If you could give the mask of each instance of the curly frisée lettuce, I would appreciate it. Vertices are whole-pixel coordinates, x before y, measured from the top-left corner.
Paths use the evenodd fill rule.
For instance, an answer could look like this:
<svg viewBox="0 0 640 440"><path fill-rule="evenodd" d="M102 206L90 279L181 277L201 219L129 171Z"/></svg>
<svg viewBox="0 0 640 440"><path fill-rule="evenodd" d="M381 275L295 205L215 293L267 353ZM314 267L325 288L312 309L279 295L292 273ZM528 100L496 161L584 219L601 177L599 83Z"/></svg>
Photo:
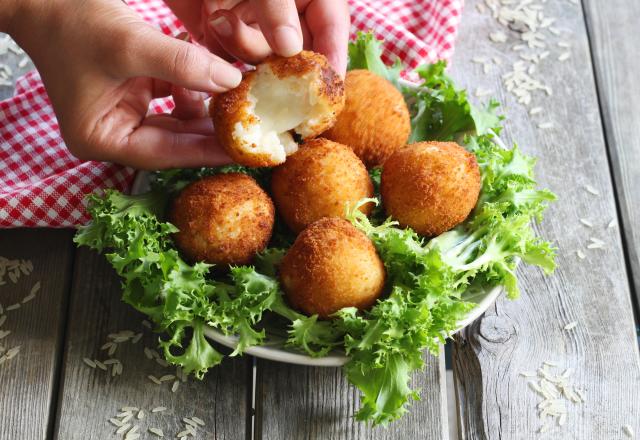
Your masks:
<svg viewBox="0 0 640 440"><path fill-rule="evenodd" d="M166 334L159 342L168 361L201 378L205 372L224 358L204 337L204 325L216 327L226 334L239 336L239 343L231 355L239 355L249 347L262 344L268 331L277 331L286 337L286 345L313 356L325 356L333 349L343 349L350 359L343 369L349 381L361 391L361 406L356 419L382 425L401 417L408 409L408 403L420 396L409 384L411 374L424 366L423 350L437 354L443 341L474 306L474 295L498 285L504 286L510 299L519 294L515 271L518 261L536 265L550 273L554 268L555 248L534 234L530 223L540 218L548 202L556 198L551 192L538 189L533 174L534 160L515 147L508 150L499 139L502 117L497 115L495 101L481 110L472 105L446 74L444 62L416 69L422 83L408 88L399 81L400 66L387 67L381 60L381 43L370 34L362 34L349 46L350 68L368 69L386 78L402 91L412 112L412 141L456 139L476 155L483 179L479 201L469 218L456 228L428 241L384 216L379 206L369 218L354 207L348 211L348 219L372 240L387 269L387 294L366 312L345 307L327 321L299 313L288 306L277 279L277 268L293 237L285 227L277 227L269 248L255 258L255 266L232 267L227 275L214 274L206 263L188 264L181 258L170 239L175 227L163 220L169 197L191 181L212 173L234 171L249 173L267 188L269 169L251 170L240 166L195 170L175 170L156 174L150 193L130 197L111 190L90 197L88 209L94 221L76 234L76 243L102 251L123 280L123 300L151 318L159 331ZM377 184L381 170L372 170L372 178ZM275 322L281 327L268 327Z"/></svg>

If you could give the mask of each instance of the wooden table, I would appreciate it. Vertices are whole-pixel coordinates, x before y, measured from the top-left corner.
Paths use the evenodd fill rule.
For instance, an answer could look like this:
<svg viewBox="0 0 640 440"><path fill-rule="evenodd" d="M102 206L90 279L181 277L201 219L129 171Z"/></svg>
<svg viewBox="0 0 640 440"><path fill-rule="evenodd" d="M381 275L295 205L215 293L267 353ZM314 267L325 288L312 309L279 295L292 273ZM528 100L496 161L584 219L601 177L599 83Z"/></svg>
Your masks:
<svg viewBox="0 0 640 440"><path fill-rule="evenodd" d="M580 6L565 0L553 0L544 5L547 16L558 17L555 25L571 48L570 60L540 63L538 70L554 93L540 101L544 113L532 116L504 88L502 78L520 54L488 40L487 36L499 26L475 1L467 1L452 68L453 76L472 91L479 86L495 91L509 119L504 138L518 140L523 150L539 158L537 170L540 182L560 196L536 230L557 244L559 269L549 278L533 267L522 267L518 273L523 293L517 302L503 299L453 341L452 359L455 395L460 438L533 439L625 439L624 424L640 433L640 364L633 311L640 285L640 193L636 190L640 179L640 84L637 79L640 63L636 40L640 30L640 4L635 0L584 0ZM189 379L172 392L173 379L155 385L147 376L162 377L176 372L145 356L144 347L155 347L156 336L143 327L141 316L119 301L120 283L101 255L72 246L72 230L0 230L0 256L31 261L15 284L4 274L5 284L0 286L0 302L5 309L37 289L35 298L10 312L0 331L12 331L0 341L7 348L20 345L19 355L0 366L0 439L119 439L108 420L126 406L144 408L146 415L143 420L134 419L147 439L146 427L160 427L170 439L184 428L183 417L197 416L207 422L198 438L319 439L435 439L449 436L444 357L427 357L427 369L413 378L423 397L402 420L385 429L372 429L351 419L358 407L357 394L338 369L300 367L247 358L227 359L201 382ZM560 368L574 368L572 382L586 391L586 402L571 407L565 425L540 434L536 406L540 400L519 373L537 368L545 361L557 362ZM114 356L122 361L122 375L87 366L82 359L107 359L106 350L100 350L110 334L124 330L144 333L140 342L120 342ZM485 70L472 59L499 57L503 64ZM590 236L604 240L603 249L586 249ZM555 126L544 131L536 126L548 120ZM150 413L151 408L165 406L165 412ZM578 248L587 254L584 260L575 255ZM579 222L580 217L593 224L592 229ZM551 57L557 57L562 50L554 46ZM569 331L562 328L575 320L576 326ZM618 226L607 228L612 218Z"/></svg>

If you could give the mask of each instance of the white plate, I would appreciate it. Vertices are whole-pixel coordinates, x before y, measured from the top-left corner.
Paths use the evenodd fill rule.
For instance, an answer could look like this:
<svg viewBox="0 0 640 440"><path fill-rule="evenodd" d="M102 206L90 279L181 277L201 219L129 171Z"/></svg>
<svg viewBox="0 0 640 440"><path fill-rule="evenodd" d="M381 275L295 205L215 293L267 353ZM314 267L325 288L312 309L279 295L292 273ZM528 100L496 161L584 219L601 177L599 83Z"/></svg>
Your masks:
<svg viewBox="0 0 640 440"><path fill-rule="evenodd" d="M338 367L344 365L348 359L342 351L334 351L325 357L315 358L282 346L282 338L270 338L267 333L264 345L246 348L245 353L253 356L270 360L295 364L324 367ZM497 286L484 292L477 293L472 297L464 299L477 303L477 306L472 309L465 318L458 323L458 327L452 334L457 332L470 324L479 317L492 305L503 290L503 286ZM218 329L211 327L206 327L204 332L207 337L229 348L236 348L239 337L225 335ZM132 187L132 193L137 194L148 191L149 187L148 172L138 172Z"/></svg>

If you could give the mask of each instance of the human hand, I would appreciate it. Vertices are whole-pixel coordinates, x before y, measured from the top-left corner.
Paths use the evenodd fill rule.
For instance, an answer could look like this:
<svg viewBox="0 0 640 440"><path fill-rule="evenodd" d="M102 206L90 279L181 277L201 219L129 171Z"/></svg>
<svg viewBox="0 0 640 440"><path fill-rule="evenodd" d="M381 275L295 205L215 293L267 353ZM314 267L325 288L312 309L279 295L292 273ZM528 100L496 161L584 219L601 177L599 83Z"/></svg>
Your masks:
<svg viewBox="0 0 640 440"><path fill-rule="evenodd" d="M183 22L195 40L226 59L238 59L254 65L273 52L283 56L294 55L304 48L325 54L337 72L344 76L347 63L347 44L349 35L350 17L346 0L165 0L165 2Z"/></svg>
<svg viewBox="0 0 640 440"><path fill-rule="evenodd" d="M55 110L63 137L71 153L80 159L109 161L144 169L177 167L214 166L232 162L216 144L212 124L204 109L202 92L217 93L238 86L242 74L230 64L201 47L165 35L145 22L123 3L112 0L16 0L14 12L3 26L30 55L39 71ZM151 99L173 95L176 107L172 114L146 116Z"/></svg>

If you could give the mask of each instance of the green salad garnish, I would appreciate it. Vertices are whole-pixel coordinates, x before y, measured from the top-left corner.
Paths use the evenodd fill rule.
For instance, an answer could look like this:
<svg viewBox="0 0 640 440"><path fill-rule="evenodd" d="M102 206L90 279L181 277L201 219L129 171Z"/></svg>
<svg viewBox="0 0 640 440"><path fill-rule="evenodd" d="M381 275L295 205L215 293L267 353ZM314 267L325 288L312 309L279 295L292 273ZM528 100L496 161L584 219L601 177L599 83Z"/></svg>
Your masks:
<svg viewBox="0 0 640 440"><path fill-rule="evenodd" d="M368 69L390 80L404 95L412 114L411 142L430 140L456 140L476 155L481 170L482 184L479 202L470 217L455 229L428 240L384 217L380 209L368 218L353 206L348 219L373 241L386 267L389 292L368 311L360 312L353 308L341 309L330 322L304 315L288 307L276 276L276 267L295 237L277 221L270 247L256 258L255 266L234 267L227 275L213 274L207 263L186 264L170 239L176 228L163 219L170 197L191 181L212 173L238 171L253 175L262 186L269 180L269 170L237 166L195 170L175 170L156 173L150 193L130 196L111 190L90 197L88 209L94 221L77 232L75 243L103 252L123 281L123 300L153 320L157 330L168 335L159 341L167 361L200 378L224 358L203 335L205 324L239 336L240 343L231 356L242 354L247 347L261 344L267 336L262 325L266 317L277 315L287 336L286 344L312 356L324 356L333 349L343 349L350 358L343 371L361 393L361 406L356 419L382 425L403 416L409 401L418 398L418 392L409 387L410 374L422 368L424 348L438 355L440 344L474 306L472 295L501 284L511 299L519 295L515 270L519 259L550 272L554 269L555 248L534 234L530 222L539 219L548 202L556 198L550 191L537 189L533 174L535 160L523 154L517 147L505 150L498 138L503 118L497 115L495 100L483 108L474 107L446 74L444 61L416 69L422 84L408 88L399 81L400 66L387 67L380 59L380 43L370 34L362 34L349 46L350 69ZM371 171L374 183L379 181L379 170Z"/></svg>

